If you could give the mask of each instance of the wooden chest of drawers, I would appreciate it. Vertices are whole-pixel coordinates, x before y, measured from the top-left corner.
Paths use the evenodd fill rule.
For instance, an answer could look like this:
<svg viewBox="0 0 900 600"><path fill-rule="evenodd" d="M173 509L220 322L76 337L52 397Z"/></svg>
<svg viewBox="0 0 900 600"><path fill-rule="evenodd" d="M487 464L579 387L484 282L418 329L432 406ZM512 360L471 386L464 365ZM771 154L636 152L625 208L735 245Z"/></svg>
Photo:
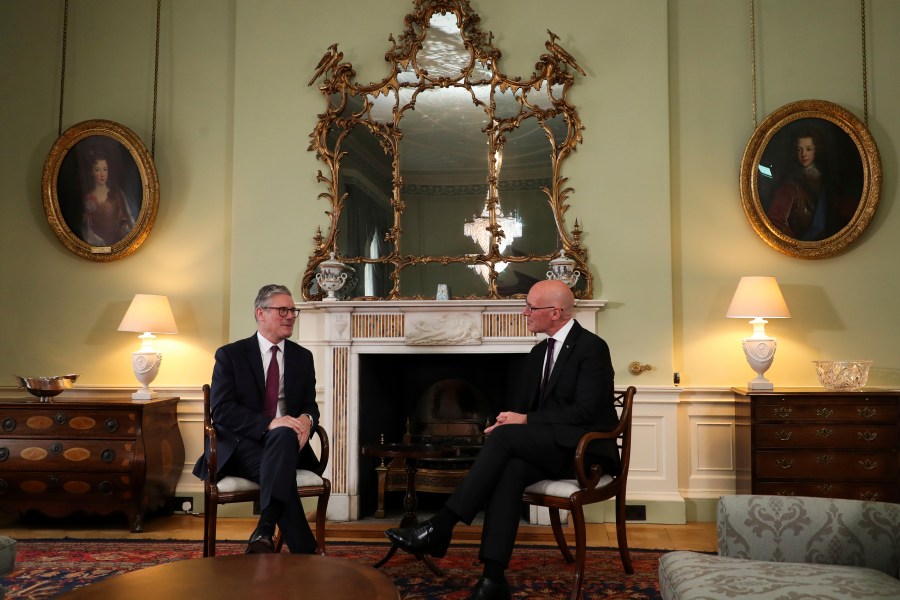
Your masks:
<svg viewBox="0 0 900 600"><path fill-rule="evenodd" d="M184 465L184 448L177 421L177 398L164 398L143 402L126 399L80 399L57 397L51 402L32 400L0 401L0 508L7 512L37 510L51 516L63 516L79 511L102 514L120 511L128 516L131 532L142 532L144 512L160 507L172 496Z"/></svg>
<svg viewBox="0 0 900 600"><path fill-rule="evenodd" d="M762 391L733 388L736 400L736 431L737 493L744 493L812 496L900 502L900 391L890 390L833 391L813 388L781 389Z"/></svg>

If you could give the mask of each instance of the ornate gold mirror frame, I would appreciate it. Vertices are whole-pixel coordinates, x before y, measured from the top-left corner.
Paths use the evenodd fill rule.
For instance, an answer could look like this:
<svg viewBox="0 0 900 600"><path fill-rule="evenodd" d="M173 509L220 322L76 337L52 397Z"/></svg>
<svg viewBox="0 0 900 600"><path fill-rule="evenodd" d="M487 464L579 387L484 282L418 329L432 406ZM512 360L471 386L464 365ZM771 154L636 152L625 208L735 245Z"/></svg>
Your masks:
<svg viewBox="0 0 900 600"><path fill-rule="evenodd" d="M333 257L348 266L350 275L337 295L341 299L424 299L449 288L451 298L508 298L524 296L534 281L546 278L549 261L564 254L581 274L573 289L577 298L592 298L592 281L577 219L570 233L565 229L566 200L572 192L561 173L564 161L582 140L583 124L567 97L575 73L585 74L552 34L530 78L510 78L498 69L501 52L492 45L493 34L479 30L480 17L471 10L468 0L415 0L414 12L405 16L405 30L384 56L390 72L382 81L365 85L353 81L355 72L334 43L322 58L309 85L319 82L327 103L311 135L310 149L325 166L317 178L327 188L319 197L330 201L328 234L316 231L314 250L302 279L302 295L307 301L324 298L315 278L321 263Z"/></svg>

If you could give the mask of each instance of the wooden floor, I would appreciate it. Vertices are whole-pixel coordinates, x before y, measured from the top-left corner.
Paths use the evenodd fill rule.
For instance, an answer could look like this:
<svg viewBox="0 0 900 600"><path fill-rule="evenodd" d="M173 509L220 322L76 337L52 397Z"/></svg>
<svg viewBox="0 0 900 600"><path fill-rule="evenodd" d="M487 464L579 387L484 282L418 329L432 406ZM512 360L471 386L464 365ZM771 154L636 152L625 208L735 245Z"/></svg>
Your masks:
<svg viewBox="0 0 900 600"><path fill-rule="evenodd" d="M203 516L179 514L148 517L142 533L129 533L124 516L96 517L74 517L55 519L32 515L21 518L0 513L0 534L17 539L103 538L140 539L170 539L203 540ZM628 545L631 549L716 551L715 523L691 523L684 525L660 525L629 522L627 526ZM325 538L329 541L385 541L384 530L395 525L399 519L369 519L347 522L327 522ZM256 523L255 518L219 518L217 539L242 540L248 538ZM587 544L594 547L616 547L616 529L613 523L587 525ZM556 545L549 526L537 526L524 523L520 526L517 543L522 544ZM478 543L481 530L479 525L466 526L461 524L454 529L453 543ZM567 537L571 540L571 530L567 528Z"/></svg>

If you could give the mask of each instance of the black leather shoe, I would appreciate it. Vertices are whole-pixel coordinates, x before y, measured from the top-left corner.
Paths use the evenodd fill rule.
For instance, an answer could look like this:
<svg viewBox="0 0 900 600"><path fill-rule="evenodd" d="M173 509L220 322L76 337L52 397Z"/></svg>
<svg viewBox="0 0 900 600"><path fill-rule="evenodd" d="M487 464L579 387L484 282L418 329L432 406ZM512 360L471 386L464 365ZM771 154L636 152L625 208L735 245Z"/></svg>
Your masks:
<svg viewBox="0 0 900 600"><path fill-rule="evenodd" d="M441 536L430 519L414 526L403 528L394 528L384 531L388 538L402 549L416 556L427 554L439 558L444 557L449 546L451 535Z"/></svg>
<svg viewBox="0 0 900 600"><path fill-rule="evenodd" d="M497 581L483 577L477 582L467 600L511 600L511 594L508 585L506 581Z"/></svg>
<svg viewBox="0 0 900 600"><path fill-rule="evenodd" d="M256 528L251 535L247 545L246 554L251 554L274 553L274 544L273 537L266 528L261 526Z"/></svg>

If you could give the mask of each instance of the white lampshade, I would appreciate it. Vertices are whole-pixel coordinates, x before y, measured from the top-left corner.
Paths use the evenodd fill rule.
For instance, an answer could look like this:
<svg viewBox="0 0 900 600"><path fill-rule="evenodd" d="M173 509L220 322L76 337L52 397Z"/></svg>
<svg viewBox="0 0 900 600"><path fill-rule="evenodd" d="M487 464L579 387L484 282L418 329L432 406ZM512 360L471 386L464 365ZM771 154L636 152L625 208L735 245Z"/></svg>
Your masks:
<svg viewBox="0 0 900 600"><path fill-rule="evenodd" d="M742 345L745 356L752 369L757 373L757 377L747 383L750 390L770 390L775 387L764 375L773 362L776 348L776 340L765 333L766 318L790 318L790 313L775 278L766 276L750 276L741 278L731 303L726 313L727 318L749 318L754 328L753 335L743 340Z"/></svg>
<svg viewBox="0 0 900 600"><path fill-rule="evenodd" d="M153 348L154 333L174 334L178 332L172 311L167 296L136 293L117 331L142 332L139 338L142 342L141 348L133 353L132 364L134 374L143 387L132 394L132 399L147 400L157 397L157 393L148 388L155 378L161 365L162 353Z"/></svg>
<svg viewBox="0 0 900 600"><path fill-rule="evenodd" d="M160 295L136 294L119 326L118 331L149 333L178 334L177 326L167 296Z"/></svg>
<svg viewBox="0 0 900 600"><path fill-rule="evenodd" d="M731 303L726 314L728 318L787 318L791 316L777 282L774 277L764 276L749 276L741 278Z"/></svg>

